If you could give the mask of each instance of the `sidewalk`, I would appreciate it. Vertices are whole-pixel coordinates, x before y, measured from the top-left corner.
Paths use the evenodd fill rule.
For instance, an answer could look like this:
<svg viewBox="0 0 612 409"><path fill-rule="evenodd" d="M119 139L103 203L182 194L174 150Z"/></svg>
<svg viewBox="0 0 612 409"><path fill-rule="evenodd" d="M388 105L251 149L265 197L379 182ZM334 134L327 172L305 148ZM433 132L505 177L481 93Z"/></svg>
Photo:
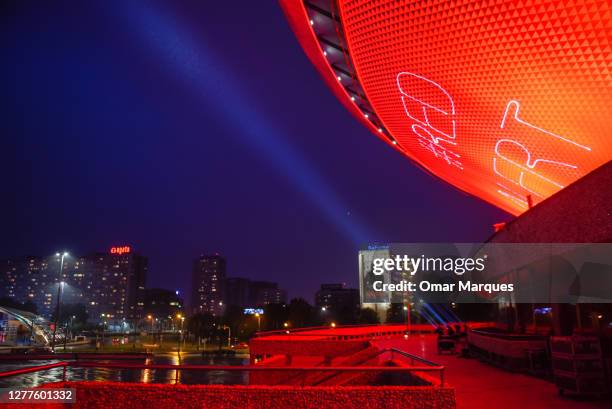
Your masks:
<svg viewBox="0 0 612 409"><path fill-rule="evenodd" d="M555 385L551 382L531 376L509 372L481 362L475 359L468 359L445 355L437 355L436 335L413 335L409 340L376 340L376 344L382 347L395 347L445 366L445 382L456 389L457 408L462 409L488 409L492 408L517 409L545 409L612 408L612 400L596 400L585 398L576 398L569 396L560 396Z"/></svg>

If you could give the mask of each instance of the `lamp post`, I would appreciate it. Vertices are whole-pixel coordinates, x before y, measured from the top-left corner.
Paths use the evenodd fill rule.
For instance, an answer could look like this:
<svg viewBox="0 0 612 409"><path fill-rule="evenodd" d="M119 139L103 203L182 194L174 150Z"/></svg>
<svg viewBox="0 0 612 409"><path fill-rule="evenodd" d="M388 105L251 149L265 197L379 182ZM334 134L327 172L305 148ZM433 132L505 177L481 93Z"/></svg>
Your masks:
<svg viewBox="0 0 612 409"><path fill-rule="evenodd" d="M67 342L68 326L68 322L65 323L64 332L64 343L63 347L64 353L66 350ZM70 331L71 337L72 339L73 329L73 320L77 317L74 315L72 315L70 319Z"/></svg>
<svg viewBox="0 0 612 409"><path fill-rule="evenodd" d="M100 348L103 349L104 347L104 337L106 322L105 318L104 318L106 314L102 313L101 315L102 323L101 321L102 327L101 339Z"/></svg>
<svg viewBox="0 0 612 409"><path fill-rule="evenodd" d="M406 319L407 329L407 333L408 337L410 335L411 327L411 317L410 304L408 304L403 307L404 311L406 311Z"/></svg>
<svg viewBox="0 0 612 409"><path fill-rule="evenodd" d="M227 325L223 327L223 328L228 330L228 348L231 348L231 326Z"/></svg>
<svg viewBox="0 0 612 409"><path fill-rule="evenodd" d="M261 330L261 314L259 313L255 313L256 319L257 317L258 325L258 332L262 331Z"/></svg>
<svg viewBox="0 0 612 409"><path fill-rule="evenodd" d="M179 358L180 360L181 344L182 333L183 327L184 317L180 313L176 315L176 317L179 321L180 320L181 325L178 339L178 348Z"/></svg>
<svg viewBox="0 0 612 409"><path fill-rule="evenodd" d="M181 343L184 344L184 332L183 328L185 319L184 315L183 317L182 315L181 320L180 335Z"/></svg>
<svg viewBox="0 0 612 409"><path fill-rule="evenodd" d="M148 313L147 318L150 322L150 334L154 335L153 334L153 317L150 313L149 315Z"/></svg>
<svg viewBox="0 0 612 409"><path fill-rule="evenodd" d="M61 258L60 259L59 273L58 275L60 280L58 284L57 297L55 316L53 332L52 341L52 351L55 352L56 340L56 335L59 318L60 312L61 298L63 287L65 283L62 280L62 274L63 270L64 258L69 255L67 252L63 252L60 257L60 253L56 253L56 256Z"/></svg>

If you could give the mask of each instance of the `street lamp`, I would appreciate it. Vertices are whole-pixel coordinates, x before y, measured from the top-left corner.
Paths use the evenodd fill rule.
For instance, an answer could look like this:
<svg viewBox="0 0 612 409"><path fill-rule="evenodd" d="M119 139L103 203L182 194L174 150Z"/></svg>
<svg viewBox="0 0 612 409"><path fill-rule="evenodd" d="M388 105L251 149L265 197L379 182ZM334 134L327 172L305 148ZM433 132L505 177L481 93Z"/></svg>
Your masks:
<svg viewBox="0 0 612 409"><path fill-rule="evenodd" d="M61 298L63 287L65 283L62 281L63 266L64 262L64 258L68 256L68 252L60 253L56 253L56 257L60 257L60 263L58 275L60 280L58 284L57 297L54 325L52 341L52 351L55 352L56 340L56 335L58 323L60 312Z"/></svg>
<svg viewBox="0 0 612 409"><path fill-rule="evenodd" d="M106 325L107 322L105 318L107 315L110 319L110 314L101 313L101 325L102 329L101 336L101 343L100 345L103 350L104 347L104 341Z"/></svg>
<svg viewBox="0 0 612 409"><path fill-rule="evenodd" d="M152 314L148 314L147 317L147 318L150 322L150 331L152 335L153 332L153 318Z"/></svg>
<svg viewBox="0 0 612 409"><path fill-rule="evenodd" d="M407 304L406 306L405 304L403 308L405 312L406 310L406 316L407 334L405 335L409 335L411 330L411 317L410 304Z"/></svg>
<svg viewBox="0 0 612 409"><path fill-rule="evenodd" d="M178 313L176 317L180 320L180 330L178 340L178 348L179 358L180 360L181 344L183 340L183 326L185 318L182 314Z"/></svg>
<svg viewBox="0 0 612 409"><path fill-rule="evenodd" d="M262 331L261 330L261 314L259 313L255 313L256 319L257 317L258 325L258 332Z"/></svg>
<svg viewBox="0 0 612 409"><path fill-rule="evenodd" d="M231 348L231 326L229 325L225 326L223 328L228 330L228 348Z"/></svg>

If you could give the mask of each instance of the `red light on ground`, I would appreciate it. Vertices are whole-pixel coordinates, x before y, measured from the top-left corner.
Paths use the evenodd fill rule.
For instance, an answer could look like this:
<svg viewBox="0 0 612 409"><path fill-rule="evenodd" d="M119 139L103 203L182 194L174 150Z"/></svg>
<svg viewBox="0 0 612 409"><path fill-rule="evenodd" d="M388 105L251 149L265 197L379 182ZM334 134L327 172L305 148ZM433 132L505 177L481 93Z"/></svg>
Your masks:
<svg viewBox="0 0 612 409"><path fill-rule="evenodd" d="M111 254L115 254L119 255L126 254L131 252L131 250L130 246L124 246L120 247L111 247L110 252Z"/></svg>

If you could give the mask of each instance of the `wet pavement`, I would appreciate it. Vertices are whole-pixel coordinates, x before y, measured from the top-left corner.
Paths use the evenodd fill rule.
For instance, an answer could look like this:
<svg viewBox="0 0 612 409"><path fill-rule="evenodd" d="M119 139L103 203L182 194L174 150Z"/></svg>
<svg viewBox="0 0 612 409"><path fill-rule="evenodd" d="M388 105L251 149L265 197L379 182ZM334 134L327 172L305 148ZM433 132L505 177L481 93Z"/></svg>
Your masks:
<svg viewBox="0 0 612 409"><path fill-rule="evenodd" d="M560 396L556 387L553 382L525 374L509 372L479 361L477 359L461 358L455 355L438 355L436 335L412 335L408 340L400 339L394 339L375 341L382 347L394 347L445 366L445 377L447 386L455 387L458 409L487 409L494 408L515 409L548 408L561 409L612 408L612 402L610 398L603 400L584 397Z"/></svg>

